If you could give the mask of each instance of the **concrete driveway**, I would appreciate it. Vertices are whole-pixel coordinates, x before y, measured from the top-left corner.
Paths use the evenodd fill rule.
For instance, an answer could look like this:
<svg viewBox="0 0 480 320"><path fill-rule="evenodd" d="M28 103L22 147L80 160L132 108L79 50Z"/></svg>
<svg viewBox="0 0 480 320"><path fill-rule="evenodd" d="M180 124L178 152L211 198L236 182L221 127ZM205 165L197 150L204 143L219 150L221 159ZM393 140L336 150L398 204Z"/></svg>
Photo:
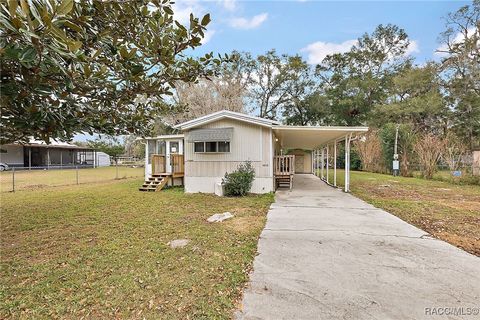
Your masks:
<svg viewBox="0 0 480 320"><path fill-rule="evenodd" d="M261 235L249 285L244 294L241 310L235 315L239 319L441 319L480 319L478 312L480 305L480 259L443 241L433 239L423 231L382 210L376 208L353 196L331 188L312 175L296 175L294 181L294 190L277 192L276 199L269 212L266 226ZM460 312L460 316L453 316L453 312Z"/></svg>

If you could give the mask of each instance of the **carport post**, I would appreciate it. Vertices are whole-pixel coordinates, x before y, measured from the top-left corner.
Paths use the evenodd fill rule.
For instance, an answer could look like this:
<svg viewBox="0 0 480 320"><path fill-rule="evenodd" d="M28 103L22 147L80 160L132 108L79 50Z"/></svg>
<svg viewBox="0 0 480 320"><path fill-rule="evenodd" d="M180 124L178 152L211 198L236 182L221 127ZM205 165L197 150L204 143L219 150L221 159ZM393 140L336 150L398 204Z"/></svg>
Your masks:
<svg viewBox="0 0 480 320"><path fill-rule="evenodd" d="M310 154L312 158L312 169L312 173L315 173L315 164L314 164L315 162L313 161L315 158L315 150L312 150L312 152Z"/></svg>
<svg viewBox="0 0 480 320"><path fill-rule="evenodd" d="M48 147L47 149L47 170L49 169L50 165L50 151Z"/></svg>
<svg viewBox="0 0 480 320"><path fill-rule="evenodd" d="M345 192L349 192L350 176L350 138L348 134L345 137Z"/></svg>
<svg viewBox="0 0 480 320"><path fill-rule="evenodd" d="M337 163L337 140L335 140L334 143L334 186L337 186L336 168L337 164L336 161Z"/></svg>
<svg viewBox="0 0 480 320"><path fill-rule="evenodd" d="M31 170L31 147L29 147L29 170Z"/></svg>
<svg viewBox="0 0 480 320"><path fill-rule="evenodd" d="M326 180L328 184L329 182L329 146L327 143L326 150Z"/></svg>
<svg viewBox="0 0 480 320"><path fill-rule="evenodd" d="M322 147L321 154L321 179L324 179L324 147Z"/></svg>

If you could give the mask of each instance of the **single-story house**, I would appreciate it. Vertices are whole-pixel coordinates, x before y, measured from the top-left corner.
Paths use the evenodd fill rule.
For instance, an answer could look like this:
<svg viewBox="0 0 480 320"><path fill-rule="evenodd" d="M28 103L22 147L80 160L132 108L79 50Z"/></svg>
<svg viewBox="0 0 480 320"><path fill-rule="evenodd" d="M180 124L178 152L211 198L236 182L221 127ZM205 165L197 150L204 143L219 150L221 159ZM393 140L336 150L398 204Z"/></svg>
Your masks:
<svg viewBox="0 0 480 320"><path fill-rule="evenodd" d="M50 144L47 144L43 141L31 139L28 143L23 144L17 143L0 145L0 162L5 163L10 167L19 167L32 169L39 168L49 168L49 169L78 166L79 167L97 167L110 165L110 156L102 152L99 152L92 148L83 147L72 144L51 139Z"/></svg>
<svg viewBox="0 0 480 320"><path fill-rule="evenodd" d="M368 127L308 126L293 126L283 125L276 121L234 112L223 110L176 125L180 133L146 138L145 173L146 182L140 190L158 191L166 184L183 184L187 193L214 193L226 172L233 172L242 162L250 161L255 169L255 179L252 186L251 193L265 193L274 191L283 177L290 177L295 173L316 174L317 168L329 168L326 152L332 147L335 153L337 144L345 141L346 159L345 173L347 180L345 191L349 190L349 162L350 142L353 135L367 131Z"/></svg>

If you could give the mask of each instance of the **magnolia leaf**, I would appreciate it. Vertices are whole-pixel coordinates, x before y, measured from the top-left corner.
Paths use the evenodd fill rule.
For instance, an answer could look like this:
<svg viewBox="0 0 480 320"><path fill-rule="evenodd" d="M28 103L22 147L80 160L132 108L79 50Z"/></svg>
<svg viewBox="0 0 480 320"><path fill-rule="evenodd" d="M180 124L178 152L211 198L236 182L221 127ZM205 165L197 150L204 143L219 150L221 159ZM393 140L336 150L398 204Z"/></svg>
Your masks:
<svg viewBox="0 0 480 320"><path fill-rule="evenodd" d="M65 15L69 13L73 8L74 3L73 0L63 0L61 4L57 7L57 13L61 15Z"/></svg>
<svg viewBox="0 0 480 320"><path fill-rule="evenodd" d="M16 11L18 7L18 1L16 0L8 0L8 7L10 15L12 18L16 16Z"/></svg>
<svg viewBox="0 0 480 320"><path fill-rule="evenodd" d="M121 47L119 51L120 51L120 54L123 59L125 59L129 57L128 52L128 51L125 47Z"/></svg>
<svg viewBox="0 0 480 320"><path fill-rule="evenodd" d="M210 22L211 21L210 14L206 14L202 19L201 21L201 25L204 26L208 25Z"/></svg>
<svg viewBox="0 0 480 320"><path fill-rule="evenodd" d="M81 48L81 47L83 43L80 41L73 41L68 44L69 51L74 52Z"/></svg>

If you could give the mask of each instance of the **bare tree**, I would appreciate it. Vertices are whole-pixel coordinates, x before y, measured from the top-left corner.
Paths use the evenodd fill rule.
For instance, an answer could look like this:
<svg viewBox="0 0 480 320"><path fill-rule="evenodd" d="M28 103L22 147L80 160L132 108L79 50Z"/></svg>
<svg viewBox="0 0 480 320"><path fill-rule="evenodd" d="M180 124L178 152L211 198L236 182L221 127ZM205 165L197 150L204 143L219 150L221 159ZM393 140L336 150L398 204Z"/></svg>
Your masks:
<svg viewBox="0 0 480 320"><path fill-rule="evenodd" d="M187 83L178 83L176 86L176 94L174 97L176 104L184 106L183 112L173 115L175 122L182 122L208 114L217 111L224 110L229 110L237 112L244 112L244 106L243 99L245 94L245 90L241 83L233 79L215 78L210 80L204 79L195 84Z"/></svg>
<svg viewBox="0 0 480 320"><path fill-rule="evenodd" d="M362 166L363 170L371 172L379 172L383 171L382 150L381 141L378 134L378 130L370 130L360 139L354 141L354 145L357 151L362 162Z"/></svg>
<svg viewBox="0 0 480 320"><path fill-rule="evenodd" d="M418 159L421 165L421 169L423 177L427 179L431 179L436 171L438 162L440 160L445 143L443 140L437 137L432 134L425 134L418 139L414 146Z"/></svg>
<svg viewBox="0 0 480 320"><path fill-rule="evenodd" d="M450 171L454 171L459 169L461 162L467 152L467 148L465 144L453 132L449 132L444 140L444 148L442 156L443 160L448 164Z"/></svg>
<svg viewBox="0 0 480 320"><path fill-rule="evenodd" d="M413 149L417 138L417 134L410 125L404 125L400 127L399 143L400 155L400 174L405 177L411 176L410 175L409 167L411 159L413 155Z"/></svg>

